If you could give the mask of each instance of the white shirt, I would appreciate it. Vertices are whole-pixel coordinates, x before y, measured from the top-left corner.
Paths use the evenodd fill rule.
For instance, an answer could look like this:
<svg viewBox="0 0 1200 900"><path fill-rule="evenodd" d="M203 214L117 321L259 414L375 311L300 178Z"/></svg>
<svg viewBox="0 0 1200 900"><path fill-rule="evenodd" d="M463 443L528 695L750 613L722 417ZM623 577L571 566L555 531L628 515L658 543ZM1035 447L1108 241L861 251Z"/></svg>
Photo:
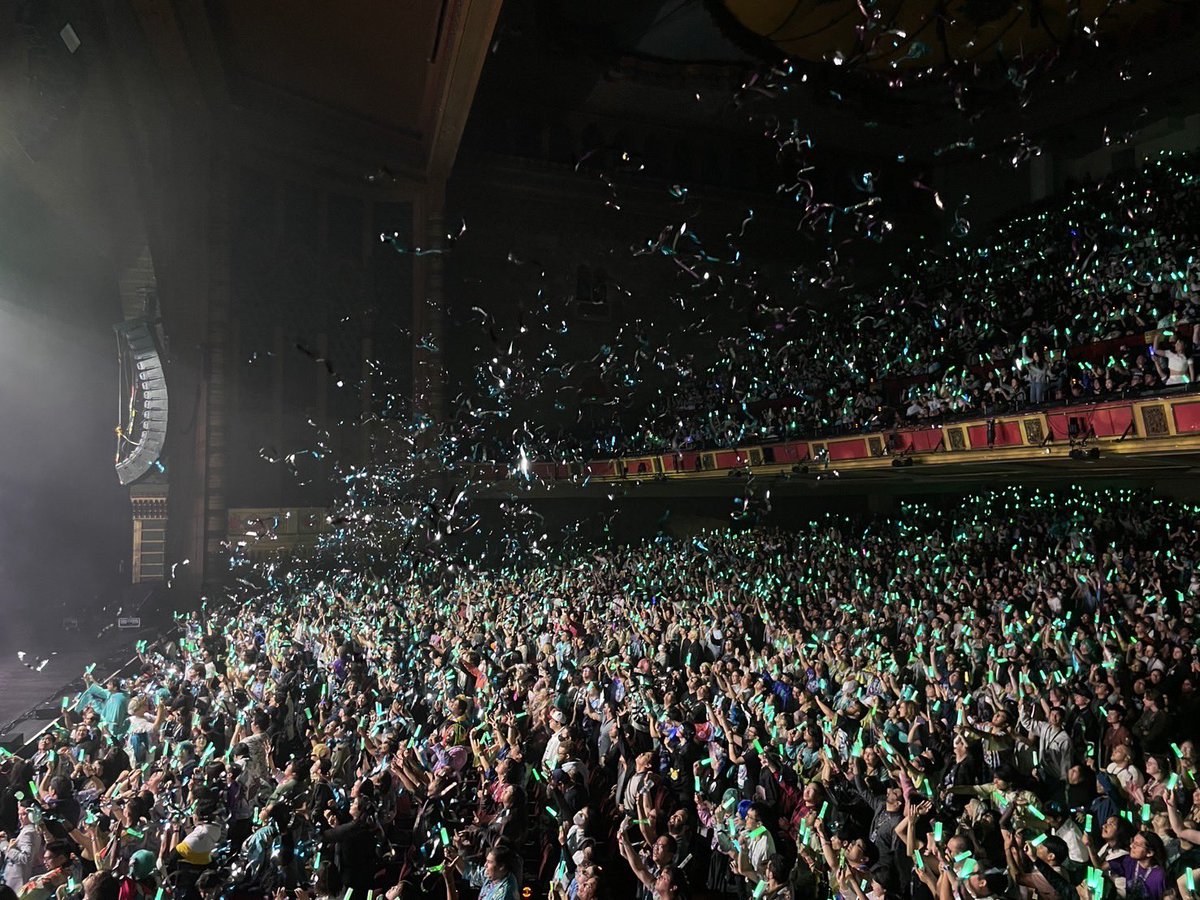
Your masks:
<svg viewBox="0 0 1200 900"><path fill-rule="evenodd" d="M1111 775L1116 778L1123 790L1128 792L1130 785L1136 785L1140 787L1144 782L1144 778L1139 770L1131 764L1121 767L1114 763L1110 763L1106 770Z"/></svg>
<svg viewBox="0 0 1200 900"><path fill-rule="evenodd" d="M1188 382L1189 364L1189 358L1172 350L1165 350L1160 353L1167 360L1169 375L1166 384L1179 384Z"/></svg>
<svg viewBox="0 0 1200 900"><path fill-rule="evenodd" d="M1070 858L1073 862L1083 863L1088 861L1088 855L1082 839L1082 831L1074 821L1068 819L1060 826L1054 830L1054 834L1062 839L1067 844Z"/></svg>
<svg viewBox="0 0 1200 900"><path fill-rule="evenodd" d="M29 824L22 827L15 839L9 842L4 852L6 863L4 870L4 883L14 891L19 894L21 888L32 876L35 864L40 863L43 846L43 841L37 826Z"/></svg>

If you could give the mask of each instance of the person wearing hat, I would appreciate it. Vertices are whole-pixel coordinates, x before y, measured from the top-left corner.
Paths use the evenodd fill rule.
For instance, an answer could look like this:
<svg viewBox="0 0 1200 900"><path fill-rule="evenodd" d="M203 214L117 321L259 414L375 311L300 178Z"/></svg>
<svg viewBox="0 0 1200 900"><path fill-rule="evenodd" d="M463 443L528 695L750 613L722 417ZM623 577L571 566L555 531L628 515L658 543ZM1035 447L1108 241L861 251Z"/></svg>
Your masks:
<svg viewBox="0 0 1200 900"><path fill-rule="evenodd" d="M126 877L121 879L119 885L118 900L144 900L155 896L158 888L156 876L158 863L152 851L142 849L132 854L126 867Z"/></svg>
<svg viewBox="0 0 1200 900"><path fill-rule="evenodd" d="M551 771L558 763L558 755L559 745L563 737L563 732L566 728L565 723L565 713L560 709L552 708L548 717L548 726L551 733L542 756L542 766L544 770Z"/></svg>

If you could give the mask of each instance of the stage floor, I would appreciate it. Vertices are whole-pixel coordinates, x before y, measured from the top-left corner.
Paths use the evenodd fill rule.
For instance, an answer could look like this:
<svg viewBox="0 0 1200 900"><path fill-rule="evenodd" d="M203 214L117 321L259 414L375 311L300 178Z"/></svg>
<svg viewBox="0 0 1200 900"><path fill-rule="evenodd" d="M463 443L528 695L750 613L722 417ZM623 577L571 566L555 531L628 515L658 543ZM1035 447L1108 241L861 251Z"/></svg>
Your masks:
<svg viewBox="0 0 1200 900"><path fill-rule="evenodd" d="M98 636L95 630L69 631L35 628L30 624L15 622L0 634L0 729L5 726L57 692L59 703L67 685L81 677L85 667L94 662L99 663L95 674L99 677L107 676L103 662L118 655L122 662L135 656L134 645L137 640L150 635L132 631L120 631L114 627ZM40 721L24 723L15 730L26 732L27 737L46 723ZM42 659L49 659L40 672L35 668ZM18 657L19 650L26 653L23 661Z"/></svg>

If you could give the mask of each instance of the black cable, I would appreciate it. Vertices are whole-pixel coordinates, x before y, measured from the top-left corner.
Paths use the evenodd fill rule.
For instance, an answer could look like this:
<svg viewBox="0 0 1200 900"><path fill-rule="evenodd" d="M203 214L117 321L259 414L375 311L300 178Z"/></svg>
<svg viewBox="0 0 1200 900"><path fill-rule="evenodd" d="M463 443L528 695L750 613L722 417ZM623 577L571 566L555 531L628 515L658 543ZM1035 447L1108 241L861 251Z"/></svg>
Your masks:
<svg viewBox="0 0 1200 900"><path fill-rule="evenodd" d="M804 0L795 0L793 6L781 22L772 30L762 35L764 38L771 39L784 27L789 23Z"/></svg>
<svg viewBox="0 0 1200 900"><path fill-rule="evenodd" d="M772 33L771 40L777 43L804 40L815 36L829 30L842 22L850 13L849 9L846 12L813 31L803 34L774 37L778 29Z"/></svg>

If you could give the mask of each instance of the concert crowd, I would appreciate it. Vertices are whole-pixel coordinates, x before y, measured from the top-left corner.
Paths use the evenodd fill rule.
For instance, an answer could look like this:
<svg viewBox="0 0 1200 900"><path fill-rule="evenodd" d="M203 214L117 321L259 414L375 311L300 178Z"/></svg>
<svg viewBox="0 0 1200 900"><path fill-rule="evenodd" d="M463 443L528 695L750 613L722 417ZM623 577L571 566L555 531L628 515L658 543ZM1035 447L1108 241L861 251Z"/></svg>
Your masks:
<svg viewBox="0 0 1200 900"><path fill-rule="evenodd" d="M1200 869L1200 788L1196 776L1200 509L1135 491L1009 489L977 494L950 505L906 504L889 516L825 517L788 532L759 527L566 550L511 566L451 568L437 560L354 563L333 544L302 565L262 564L240 581L241 596L180 616L176 632L139 647L136 667L107 678L91 671L31 752L2 760L3 896L43 900L416 898L761 898L1091 900L1193 898Z"/></svg>
<svg viewBox="0 0 1200 900"><path fill-rule="evenodd" d="M935 249L898 267L873 291L839 286L837 299L788 311L763 302L749 324L718 341L714 359L678 368L687 373L663 393L650 414L630 423L616 415L585 442L584 456L731 446L774 439L887 428L955 417L997 415L1052 403L1117 399L1193 384L1200 333L1200 180L1196 156L1166 156L1139 172L1115 175L1057 197L980 233ZM612 379L640 380L646 376L611 365Z"/></svg>

